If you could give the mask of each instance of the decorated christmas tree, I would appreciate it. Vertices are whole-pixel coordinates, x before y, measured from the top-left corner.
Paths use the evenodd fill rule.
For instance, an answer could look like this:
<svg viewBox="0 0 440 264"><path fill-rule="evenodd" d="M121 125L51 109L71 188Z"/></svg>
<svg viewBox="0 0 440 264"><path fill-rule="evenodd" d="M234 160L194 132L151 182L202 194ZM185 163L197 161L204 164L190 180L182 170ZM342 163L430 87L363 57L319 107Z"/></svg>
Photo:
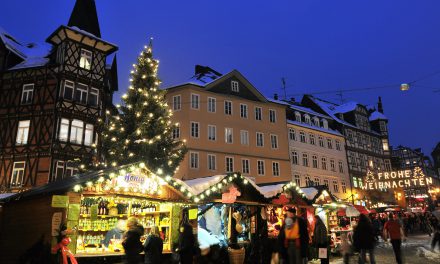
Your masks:
<svg viewBox="0 0 440 264"><path fill-rule="evenodd" d="M109 112L104 127L102 147L107 166L117 166L137 162L144 162L149 168L155 172L173 175L176 168L185 155L186 149L182 141L178 141L172 138L172 133L173 127L177 125L171 122L172 111L168 106L164 97L166 92L158 88L161 83L157 76L159 61L153 58L152 49L152 43L150 39L150 44L141 52L131 72L130 85L127 93L122 96L122 101L121 105L117 105L118 113L111 116Z"/></svg>
<svg viewBox="0 0 440 264"><path fill-rule="evenodd" d="M423 171L420 167L415 167L413 173L413 178L424 178L425 176L424 172Z"/></svg>

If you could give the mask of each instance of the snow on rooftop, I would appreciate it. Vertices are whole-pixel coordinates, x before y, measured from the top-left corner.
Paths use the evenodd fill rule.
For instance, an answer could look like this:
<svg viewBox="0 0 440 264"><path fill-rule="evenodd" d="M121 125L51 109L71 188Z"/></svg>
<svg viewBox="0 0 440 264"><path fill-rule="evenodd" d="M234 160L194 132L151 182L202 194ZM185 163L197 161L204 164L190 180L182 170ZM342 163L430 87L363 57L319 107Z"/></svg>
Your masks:
<svg viewBox="0 0 440 264"><path fill-rule="evenodd" d="M15 69L40 66L46 64L50 61L46 57L49 55L53 45L44 42L42 43L33 43L25 44L19 41L7 32L2 28L0 26L0 40L5 44L6 48L13 52L18 56L22 58L24 61L10 69Z"/></svg>
<svg viewBox="0 0 440 264"><path fill-rule="evenodd" d="M388 119L384 114L377 111L372 112L369 118L370 121L379 120L388 120Z"/></svg>
<svg viewBox="0 0 440 264"><path fill-rule="evenodd" d="M283 192L283 186L286 184L275 184L271 185L261 186L259 188L261 192L264 196L266 198L270 198L275 196L282 192Z"/></svg>
<svg viewBox="0 0 440 264"><path fill-rule="evenodd" d="M306 112L313 115L320 117L329 119L330 117L317 112L312 110L312 109L302 106L300 106L292 104L293 105L290 105L291 108L296 110Z"/></svg>
<svg viewBox="0 0 440 264"><path fill-rule="evenodd" d="M284 105L289 106L291 105L287 102L280 100L273 99L268 97L266 97L267 100L271 102Z"/></svg>
<svg viewBox="0 0 440 264"><path fill-rule="evenodd" d="M301 188L302 191L305 195L308 200L313 200L313 199L318 193L318 189L317 189L313 187L304 187L306 188Z"/></svg>
<svg viewBox="0 0 440 264"><path fill-rule="evenodd" d="M350 112L355 110L358 104L357 103L352 101L341 105L336 106L333 111L335 113L345 113Z"/></svg>
<svg viewBox="0 0 440 264"><path fill-rule="evenodd" d="M226 175L216 175L214 176L199 178L191 180L184 181L186 185L190 186L190 191L195 195L197 195L201 193L212 186L222 181Z"/></svg>
<svg viewBox="0 0 440 264"><path fill-rule="evenodd" d="M64 26L69 29L77 32L87 36L91 38L95 39L110 45L117 47L118 46L114 44L104 40L102 38L98 37L91 33L87 31L81 29L75 26Z"/></svg>

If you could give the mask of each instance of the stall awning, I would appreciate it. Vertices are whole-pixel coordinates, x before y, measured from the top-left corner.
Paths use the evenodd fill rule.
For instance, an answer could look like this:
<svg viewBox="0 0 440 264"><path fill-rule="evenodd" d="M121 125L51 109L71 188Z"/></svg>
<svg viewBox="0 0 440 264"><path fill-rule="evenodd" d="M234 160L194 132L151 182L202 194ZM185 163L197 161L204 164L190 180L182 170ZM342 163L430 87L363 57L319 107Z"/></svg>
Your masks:
<svg viewBox="0 0 440 264"><path fill-rule="evenodd" d="M354 205L355 208L357 208L355 209L359 211L359 213L368 215L370 213L369 210L364 207L365 206L359 205Z"/></svg>
<svg viewBox="0 0 440 264"><path fill-rule="evenodd" d="M359 209L358 211L354 206L348 205L344 208L342 208L338 210L337 215L339 216L356 217L360 215Z"/></svg>

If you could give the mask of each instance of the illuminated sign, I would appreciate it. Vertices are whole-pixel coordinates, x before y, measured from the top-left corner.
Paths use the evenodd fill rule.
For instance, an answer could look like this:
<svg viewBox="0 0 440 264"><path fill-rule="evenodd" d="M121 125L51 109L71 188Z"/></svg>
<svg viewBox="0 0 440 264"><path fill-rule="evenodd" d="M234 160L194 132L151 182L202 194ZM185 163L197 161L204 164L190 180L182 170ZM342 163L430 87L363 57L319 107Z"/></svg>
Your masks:
<svg viewBox="0 0 440 264"><path fill-rule="evenodd" d="M135 192L147 192L153 194L160 193L161 185L165 184L165 182L157 177L152 175L128 173L128 174L118 176L112 179L111 183L111 187L115 189L126 189Z"/></svg>
<svg viewBox="0 0 440 264"><path fill-rule="evenodd" d="M365 183L360 187L365 190L387 189L404 188L417 187L421 187L430 185L433 181L431 177L426 177L421 168L417 167L412 170L406 170L386 172L378 172L376 176L370 171L367 172L367 176L365 178Z"/></svg>
<svg viewBox="0 0 440 264"><path fill-rule="evenodd" d="M222 203L225 203L230 204L235 202L237 197L239 197L241 194L239 190L236 187L232 186L229 188L229 192L223 193L222 196Z"/></svg>

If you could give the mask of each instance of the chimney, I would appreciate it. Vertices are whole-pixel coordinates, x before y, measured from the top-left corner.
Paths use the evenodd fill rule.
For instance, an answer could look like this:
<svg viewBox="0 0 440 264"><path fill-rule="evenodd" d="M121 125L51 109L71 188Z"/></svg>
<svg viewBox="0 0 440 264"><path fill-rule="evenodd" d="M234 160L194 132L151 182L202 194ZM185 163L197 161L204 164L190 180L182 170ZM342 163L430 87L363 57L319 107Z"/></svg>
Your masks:
<svg viewBox="0 0 440 264"><path fill-rule="evenodd" d="M383 108L381 97L379 95L378 100L378 112L382 113L383 114L384 113Z"/></svg>
<svg viewBox="0 0 440 264"><path fill-rule="evenodd" d="M291 96L290 101L292 104L295 103L295 99L296 98L292 97Z"/></svg>
<svg viewBox="0 0 440 264"><path fill-rule="evenodd" d="M275 93L274 96L274 100L278 100L279 98L277 93Z"/></svg>

